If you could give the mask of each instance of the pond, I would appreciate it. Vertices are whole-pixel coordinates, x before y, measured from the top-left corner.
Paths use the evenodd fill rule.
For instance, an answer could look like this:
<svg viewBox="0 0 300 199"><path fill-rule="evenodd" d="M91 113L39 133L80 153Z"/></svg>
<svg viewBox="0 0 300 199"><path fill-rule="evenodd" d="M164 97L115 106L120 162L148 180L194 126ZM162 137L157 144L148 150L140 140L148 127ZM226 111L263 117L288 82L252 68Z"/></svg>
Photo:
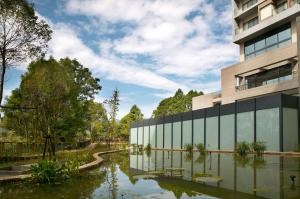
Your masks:
<svg viewBox="0 0 300 199"><path fill-rule="evenodd" d="M80 176L56 185L34 185L25 182L20 184L8 184L0 186L0 198L10 198L14 199L19 198L50 198L118 198L195 198L241 198L246 199L257 198L283 199L292 198L300 198L300 158L272 156L268 155L261 158L250 156L246 158L241 158L235 157L231 154L221 154L215 153L203 155L199 153L188 154L187 152L172 151L153 151L150 153L139 152L135 151L118 153L104 156L106 160L100 168L84 173Z"/></svg>

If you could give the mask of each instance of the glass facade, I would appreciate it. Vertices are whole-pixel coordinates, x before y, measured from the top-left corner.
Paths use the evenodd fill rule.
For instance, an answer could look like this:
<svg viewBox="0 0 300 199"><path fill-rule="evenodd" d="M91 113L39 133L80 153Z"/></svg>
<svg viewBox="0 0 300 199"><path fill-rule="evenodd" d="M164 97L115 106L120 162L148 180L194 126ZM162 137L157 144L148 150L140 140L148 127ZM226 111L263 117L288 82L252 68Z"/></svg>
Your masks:
<svg viewBox="0 0 300 199"><path fill-rule="evenodd" d="M158 126L157 124L157 143L156 148L163 148L163 142L164 136L163 132L164 134L163 130L164 126L163 124L159 124Z"/></svg>
<svg viewBox="0 0 300 199"><path fill-rule="evenodd" d="M164 148L171 149L172 147L172 123L167 123L164 128L165 128L164 144Z"/></svg>
<svg viewBox="0 0 300 199"><path fill-rule="evenodd" d="M229 114L231 115L226 115L220 116L220 149L223 150L233 150L234 148L235 143L234 142L235 126L235 115L233 114Z"/></svg>
<svg viewBox="0 0 300 199"><path fill-rule="evenodd" d="M257 141L260 141L265 142L268 151L279 151L280 149L280 142L279 140L280 136L279 131L280 133L280 120L279 115L280 113L279 108L272 108L274 109L258 110L257 109L256 116L256 129Z"/></svg>
<svg viewBox="0 0 300 199"><path fill-rule="evenodd" d="M245 43L245 49L244 47L245 57L246 59L257 56L264 53L272 50L277 48L284 47L290 44L291 44L292 33L291 32L291 28L290 24L278 29L270 32L254 40Z"/></svg>
<svg viewBox="0 0 300 199"><path fill-rule="evenodd" d="M235 142L245 142L250 143L254 142L256 132L256 141L260 141L265 143L268 151L293 151L297 149L298 145L298 112L297 105L299 98L294 96L290 96L280 94L272 96L268 96L249 101L237 102L228 106L220 107L220 114L219 109L214 108L204 112L200 111L195 112L188 117L184 117L186 113L179 117L177 115L173 118L163 119L158 121L169 121L165 124L154 124L159 120L150 121L151 126L140 126L143 122L135 123L130 130L130 144L137 144L146 147L149 142L152 148L165 149L183 149L186 144L204 144L207 150L234 150ZM234 112L237 106L237 113ZM199 119L195 117L204 117Z"/></svg>
<svg viewBox="0 0 300 199"><path fill-rule="evenodd" d="M143 143L145 148L150 142L149 135L149 126L144 126L144 142Z"/></svg>
<svg viewBox="0 0 300 199"><path fill-rule="evenodd" d="M252 111L250 112L238 113L237 116L237 142L240 142L245 141L249 143L253 142L254 140L254 112Z"/></svg>
<svg viewBox="0 0 300 199"><path fill-rule="evenodd" d="M156 126L155 125L151 125L150 128L150 143L152 148L155 148L156 146Z"/></svg>
<svg viewBox="0 0 300 199"><path fill-rule="evenodd" d="M298 111L297 109L287 108L284 107L283 110L283 151L294 151L297 149L298 145Z"/></svg>
<svg viewBox="0 0 300 199"><path fill-rule="evenodd" d="M130 137L130 144L137 144L137 128L131 128Z"/></svg>
<svg viewBox="0 0 300 199"><path fill-rule="evenodd" d="M173 123L173 148L176 149L181 149L181 122L177 122Z"/></svg>
<svg viewBox="0 0 300 199"><path fill-rule="evenodd" d="M183 134L182 132L183 138L182 136L183 143L183 147L187 144L192 144L192 121L190 120L188 121L184 121L182 122L183 128L182 126Z"/></svg>
<svg viewBox="0 0 300 199"><path fill-rule="evenodd" d="M138 130L138 145L143 145L143 127L139 127Z"/></svg>
<svg viewBox="0 0 300 199"><path fill-rule="evenodd" d="M206 118L206 148L209 150L218 150L218 116L214 117L212 117Z"/></svg>
<svg viewBox="0 0 300 199"><path fill-rule="evenodd" d="M200 119L195 119L193 123L194 127L193 126L194 134L194 144L204 144L204 119L202 118Z"/></svg>

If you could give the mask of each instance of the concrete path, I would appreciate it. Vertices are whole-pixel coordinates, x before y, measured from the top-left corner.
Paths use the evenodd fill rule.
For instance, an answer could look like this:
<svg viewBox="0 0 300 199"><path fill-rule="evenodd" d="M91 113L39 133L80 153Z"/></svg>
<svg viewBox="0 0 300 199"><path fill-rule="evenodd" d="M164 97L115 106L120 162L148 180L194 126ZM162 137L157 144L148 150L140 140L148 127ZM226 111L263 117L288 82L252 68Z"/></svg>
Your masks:
<svg viewBox="0 0 300 199"><path fill-rule="evenodd" d="M30 165L20 165L22 166L11 167L17 170L0 170L0 184L2 183L15 182L30 178L31 176L31 174L25 174L28 173L30 170ZM79 167L79 171L81 172L93 169L99 167L103 160L100 156L101 155L112 153L114 153L123 151L125 150L113 150L111 151L107 151L94 153L93 156L95 160L89 163L82 165Z"/></svg>

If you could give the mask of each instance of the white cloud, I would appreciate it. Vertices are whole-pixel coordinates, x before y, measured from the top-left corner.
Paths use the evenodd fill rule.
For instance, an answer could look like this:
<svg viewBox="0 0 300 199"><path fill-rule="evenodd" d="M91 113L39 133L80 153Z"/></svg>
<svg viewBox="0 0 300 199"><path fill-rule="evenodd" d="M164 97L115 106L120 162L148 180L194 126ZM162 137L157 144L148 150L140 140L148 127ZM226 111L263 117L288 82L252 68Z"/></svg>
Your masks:
<svg viewBox="0 0 300 199"><path fill-rule="evenodd" d="M98 18L103 21L114 22L122 21L133 22L136 26L124 37L113 42L110 48L124 55L143 54L147 54L153 56L159 62L155 67L157 72L163 75L168 74L184 77L195 77L209 73L214 73L224 66L223 64L237 60L238 56L238 48L228 39L231 33L231 8L228 0L222 11L217 11L214 3L206 0L126 0L119 1L101 0L69 0L66 5L67 11L72 14L79 14ZM193 12L198 12L199 14L189 20L186 18Z"/></svg>
<svg viewBox="0 0 300 199"><path fill-rule="evenodd" d="M54 24L52 28L53 28L53 35L52 39L49 44L49 54L57 58L61 58L66 57L75 58L84 65L91 68L91 69L95 75L103 77L110 80L113 80L122 82L156 89L169 90L174 90L180 87L186 88L185 87L164 77L153 72L149 70L144 69L136 65L129 64L125 61L113 55L105 56L105 53L101 55L97 54L88 47L83 42L72 29L65 24Z"/></svg>

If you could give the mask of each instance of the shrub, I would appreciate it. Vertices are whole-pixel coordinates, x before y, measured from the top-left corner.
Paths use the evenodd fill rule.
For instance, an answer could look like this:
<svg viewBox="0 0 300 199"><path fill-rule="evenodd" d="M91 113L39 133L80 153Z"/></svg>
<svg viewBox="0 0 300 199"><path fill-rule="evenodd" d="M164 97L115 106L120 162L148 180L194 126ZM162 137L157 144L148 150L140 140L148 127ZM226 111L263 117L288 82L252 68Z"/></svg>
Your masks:
<svg viewBox="0 0 300 199"><path fill-rule="evenodd" d="M266 150L266 146L264 142L260 142L260 141L258 142L253 142L251 145L253 151L259 156L261 156L264 152Z"/></svg>
<svg viewBox="0 0 300 199"><path fill-rule="evenodd" d="M52 184L64 179L70 178L72 176L79 173L79 165L78 161L70 161L66 162L63 164L59 164L59 163L55 161L44 160L36 164L31 166L31 171L32 179L37 182L43 184Z"/></svg>
<svg viewBox="0 0 300 199"><path fill-rule="evenodd" d="M198 151L202 153L206 152L205 151L205 147L204 144L200 143L195 145Z"/></svg>
<svg viewBox="0 0 300 199"><path fill-rule="evenodd" d="M192 153L193 151L193 145L191 144L185 144L185 146L184 147L187 152Z"/></svg>
<svg viewBox="0 0 300 199"><path fill-rule="evenodd" d="M37 164L31 166L31 172L33 180L43 184L49 184L57 182L60 176L61 167L57 164L57 162L45 160L42 161Z"/></svg>
<svg viewBox="0 0 300 199"><path fill-rule="evenodd" d="M241 156L246 156L250 151L250 147L248 143L246 142L238 142L235 148L235 152L239 154Z"/></svg>

